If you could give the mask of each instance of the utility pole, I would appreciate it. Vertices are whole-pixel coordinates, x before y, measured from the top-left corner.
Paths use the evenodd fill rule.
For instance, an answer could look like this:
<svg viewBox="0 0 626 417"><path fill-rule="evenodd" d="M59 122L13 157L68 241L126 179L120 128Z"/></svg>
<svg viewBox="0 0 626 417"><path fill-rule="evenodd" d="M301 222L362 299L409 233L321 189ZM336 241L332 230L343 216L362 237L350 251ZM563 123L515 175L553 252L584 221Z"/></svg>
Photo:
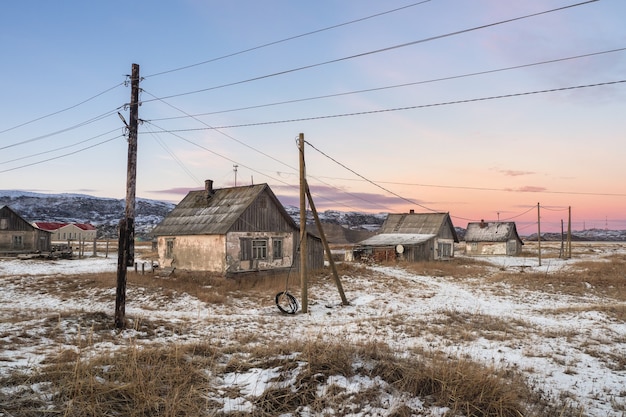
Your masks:
<svg viewBox="0 0 626 417"><path fill-rule="evenodd" d="M304 146L304 134L300 132L298 141L299 151L300 185L300 269L301 285L302 313L308 313L308 289L307 266L307 244L306 221L306 178L305 169Z"/></svg>
<svg viewBox="0 0 626 417"><path fill-rule="evenodd" d="M561 220L561 241L560 252L559 257L564 259L565 257L566 259L564 244L564 222L562 218Z"/></svg>
<svg viewBox="0 0 626 417"><path fill-rule="evenodd" d="M567 250L568 254L567 257L571 259L571 206L569 206L568 209L568 219L567 238Z"/></svg>
<svg viewBox="0 0 626 417"><path fill-rule="evenodd" d="M125 218L120 221L118 248L118 267L115 312L115 328L120 329L125 329L125 307L126 295L127 267L134 265L134 231L135 209L136 173L137 157L137 145L139 93L139 64L132 64L131 83L130 120L128 126L128 150L126 196Z"/></svg>
<svg viewBox="0 0 626 417"><path fill-rule="evenodd" d="M236 188L237 184L237 173L238 165L234 164L236 165L233 165L234 175L234 185Z"/></svg>
<svg viewBox="0 0 626 417"><path fill-rule="evenodd" d="M540 266L542 265L541 260L541 246L540 217L540 205L538 202L537 204L538 228L538 265Z"/></svg>

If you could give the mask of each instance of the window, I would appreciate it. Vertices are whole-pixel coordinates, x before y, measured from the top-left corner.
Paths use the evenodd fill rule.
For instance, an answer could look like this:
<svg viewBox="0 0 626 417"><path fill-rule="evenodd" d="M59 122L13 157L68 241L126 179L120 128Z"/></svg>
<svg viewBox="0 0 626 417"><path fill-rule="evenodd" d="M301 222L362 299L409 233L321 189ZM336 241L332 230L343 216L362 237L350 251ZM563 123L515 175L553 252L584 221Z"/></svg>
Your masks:
<svg viewBox="0 0 626 417"><path fill-rule="evenodd" d="M254 239L256 240L252 240L252 259L266 259L267 257L267 249L268 243L267 239Z"/></svg>
<svg viewBox="0 0 626 417"><path fill-rule="evenodd" d="M4 230L8 229L8 218L0 218L0 230Z"/></svg>
<svg viewBox="0 0 626 417"><path fill-rule="evenodd" d="M273 251L273 259L281 259L283 256L283 240L281 239L272 239Z"/></svg>
<svg viewBox="0 0 626 417"><path fill-rule="evenodd" d="M174 250L174 239L166 239L165 258L169 259L173 258Z"/></svg>
<svg viewBox="0 0 626 417"><path fill-rule="evenodd" d="M441 257L450 257L452 254L452 245L449 243L439 243L438 248L440 258Z"/></svg>
<svg viewBox="0 0 626 417"><path fill-rule="evenodd" d="M241 260L249 260L251 259L252 251L252 243L251 245L252 239L246 238L241 238L240 241L240 256Z"/></svg>
<svg viewBox="0 0 626 417"><path fill-rule="evenodd" d="M240 256L241 260L267 259L268 251L268 239L262 239L240 238Z"/></svg>
<svg viewBox="0 0 626 417"><path fill-rule="evenodd" d="M19 235L15 235L17 236L13 236L13 247L14 249L18 249L23 248L23 236Z"/></svg>

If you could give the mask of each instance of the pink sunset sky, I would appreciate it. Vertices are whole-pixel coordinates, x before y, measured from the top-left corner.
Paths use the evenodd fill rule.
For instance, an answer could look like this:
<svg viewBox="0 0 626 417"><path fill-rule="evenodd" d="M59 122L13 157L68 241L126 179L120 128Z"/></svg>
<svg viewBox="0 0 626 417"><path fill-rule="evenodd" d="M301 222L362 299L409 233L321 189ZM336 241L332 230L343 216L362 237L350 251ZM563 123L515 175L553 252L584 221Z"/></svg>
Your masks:
<svg viewBox="0 0 626 417"><path fill-rule="evenodd" d="M522 235L537 232L537 203L540 207L541 231L559 231L571 208L573 229L626 229L626 139L626 24L626 3L621 0L575 1L426 0L422 1L326 0L304 3L291 0L158 3L140 0L125 5L71 1L60 4L40 0L35 8L17 1L4 6L1 33L4 65L0 79L2 115L0 122L0 188L51 193L80 193L113 198L125 197L127 141L121 115L127 120L130 91L126 76L135 62L141 68L137 178L137 197L179 202L188 190L203 188L205 179L212 179L216 188L267 182L283 204L297 206L299 177L298 134L305 134L306 175L318 210L381 212L449 212L456 227L482 219L515 221Z"/></svg>

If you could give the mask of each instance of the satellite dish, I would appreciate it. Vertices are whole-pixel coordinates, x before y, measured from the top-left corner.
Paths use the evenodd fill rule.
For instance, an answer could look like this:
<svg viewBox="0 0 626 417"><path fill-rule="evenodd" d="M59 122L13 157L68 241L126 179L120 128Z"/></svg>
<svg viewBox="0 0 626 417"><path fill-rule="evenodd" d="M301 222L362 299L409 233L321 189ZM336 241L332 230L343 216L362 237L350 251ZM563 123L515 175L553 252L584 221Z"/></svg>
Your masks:
<svg viewBox="0 0 626 417"><path fill-rule="evenodd" d="M403 245L399 244L396 247L396 252L400 254L402 254L404 252L404 248Z"/></svg>

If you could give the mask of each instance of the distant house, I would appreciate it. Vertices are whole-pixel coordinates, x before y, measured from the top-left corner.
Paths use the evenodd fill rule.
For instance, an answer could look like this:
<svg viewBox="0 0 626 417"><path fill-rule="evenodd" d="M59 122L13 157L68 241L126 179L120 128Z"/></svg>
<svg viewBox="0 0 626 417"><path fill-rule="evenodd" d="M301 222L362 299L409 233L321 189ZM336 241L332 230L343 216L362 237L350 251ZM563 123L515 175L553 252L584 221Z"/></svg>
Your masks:
<svg viewBox="0 0 626 417"><path fill-rule="evenodd" d="M40 229L48 231L52 233L52 241L61 241L65 242L70 241L85 241L90 242L96 239L97 229L94 225L87 223L72 223L50 222L35 222L34 225Z"/></svg>
<svg viewBox="0 0 626 417"><path fill-rule="evenodd" d="M156 238L160 265L165 268L175 268L193 271L206 271L226 274L299 267L299 228L278 200L267 184L214 189L212 180L206 180L204 190L190 192L155 228L152 233ZM311 269L323 268L324 256L321 240L309 234L307 241L307 267Z"/></svg>
<svg viewBox="0 0 626 417"><path fill-rule="evenodd" d="M468 223L465 236L466 247L465 251L467 255L504 255L515 256L521 253L524 244L518 234L514 222L481 222Z"/></svg>
<svg viewBox="0 0 626 417"><path fill-rule="evenodd" d="M47 231L36 228L7 206L0 207L0 254L15 255L50 251L51 247L51 233Z"/></svg>
<svg viewBox="0 0 626 417"><path fill-rule="evenodd" d="M412 209L409 213L399 214L389 214L378 234L360 242L354 247L354 258L369 258L377 261L396 260L405 260L411 262L448 259L454 257L454 243L458 243L458 238L450 217L448 213L415 213Z"/></svg>

